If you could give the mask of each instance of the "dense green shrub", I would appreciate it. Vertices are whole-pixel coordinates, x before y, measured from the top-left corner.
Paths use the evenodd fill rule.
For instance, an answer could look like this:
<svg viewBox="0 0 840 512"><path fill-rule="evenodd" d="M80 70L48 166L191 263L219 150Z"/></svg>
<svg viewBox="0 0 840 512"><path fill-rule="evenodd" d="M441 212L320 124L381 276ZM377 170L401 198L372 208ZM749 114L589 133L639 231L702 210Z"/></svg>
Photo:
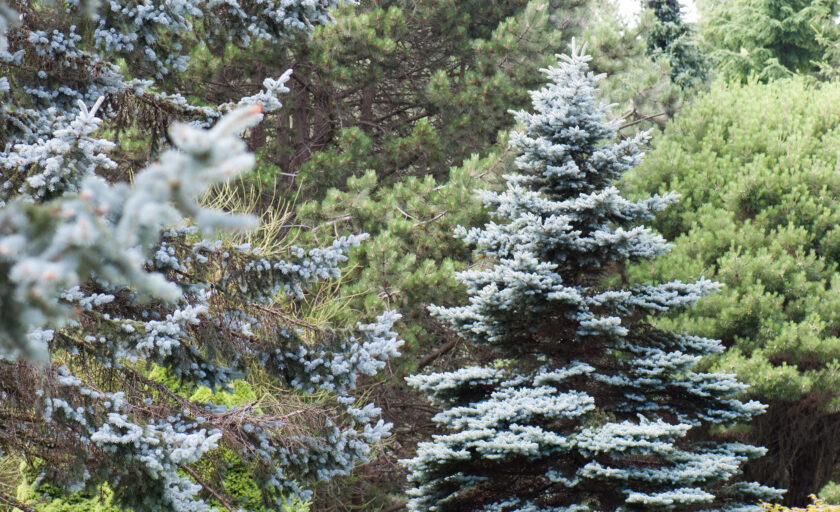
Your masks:
<svg viewBox="0 0 840 512"><path fill-rule="evenodd" d="M840 145L840 84L813 85L802 77L761 84L723 86L719 84L673 120L627 186L642 194L675 189L685 197L659 216L655 226L676 243L673 251L661 260L635 268L630 276L637 280L694 279L702 275L726 284L722 292L703 300L691 314L679 315L662 324L722 340L729 350L710 363L717 370L732 371L751 386L750 394L769 405L768 413L757 419L748 434L738 434L770 449L766 458L747 467L747 475L761 482L789 489L786 499L790 504L805 504L808 495L827 483L840 451L837 434L840 423L840 329L840 183L838 179L838 149Z"/></svg>

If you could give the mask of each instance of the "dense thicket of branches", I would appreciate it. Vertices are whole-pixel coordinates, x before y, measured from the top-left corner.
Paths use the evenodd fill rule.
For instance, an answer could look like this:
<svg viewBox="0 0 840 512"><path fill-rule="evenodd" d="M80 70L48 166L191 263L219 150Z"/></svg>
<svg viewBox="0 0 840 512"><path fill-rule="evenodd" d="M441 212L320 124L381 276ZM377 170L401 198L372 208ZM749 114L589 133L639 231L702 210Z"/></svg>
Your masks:
<svg viewBox="0 0 840 512"><path fill-rule="evenodd" d="M638 23L622 20L617 3L581 0L474 0L46 1L0 0L0 452L0 504L53 512L229 509L314 511L479 510L742 510L756 507L743 493L770 496L770 489L730 480L762 444L769 455L746 463L746 480L788 489L787 502L801 505L833 477L838 461L836 355L835 138L832 111L840 50L835 0L765 0L701 2L697 33L675 0L644 0ZM617 188L642 197L677 189L685 199L653 218L606 185L637 160L649 127L653 154ZM590 41L592 71L606 74L594 91L580 55L554 68L534 114L507 115L524 107L573 36ZM586 351L544 351L553 336L592 321ZM722 281L724 290L679 313L651 314L704 296L712 285L656 285L676 278L692 284L703 275ZM666 247L632 219L649 221L676 245L668 256L638 264ZM721 339L726 352L715 356L716 343L666 333L684 331ZM548 310L536 298L559 278L565 292L551 287ZM525 454L523 423L529 431L540 452ZM755 411L750 398L769 404L766 413L743 425ZM573 289L581 298L577 306L556 306ZM619 439L634 447L632 457L613 450ZM751 390L742 387L715 371L733 371ZM464 240L449 236L458 224L469 228ZM697 444L711 433L724 449ZM648 441L670 452L640 447ZM407 472L416 488L409 499Z"/></svg>

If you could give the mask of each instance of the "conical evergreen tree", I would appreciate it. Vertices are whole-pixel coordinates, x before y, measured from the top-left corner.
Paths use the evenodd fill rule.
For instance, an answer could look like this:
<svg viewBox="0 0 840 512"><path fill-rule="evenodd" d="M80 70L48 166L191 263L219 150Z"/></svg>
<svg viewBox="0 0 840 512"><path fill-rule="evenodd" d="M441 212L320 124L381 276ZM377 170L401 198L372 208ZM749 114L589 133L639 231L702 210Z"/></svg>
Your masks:
<svg viewBox="0 0 840 512"><path fill-rule="evenodd" d="M277 215L266 213L267 225L250 234L214 236L220 229L256 227L256 217L227 215L222 204L244 212L256 209L224 198L227 183L257 163L238 136L245 130L255 131L265 112L277 110L291 71L266 79L243 98L210 102L194 88L178 86L190 73L181 73L218 45L241 51L256 45L282 45L290 37L309 34L314 25L328 23L335 0L294 0L247 2L139 1L107 2L14 2L14 11L0 1L0 454L25 460L23 472L33 491L12 497L5 482L0 482L0 509L42 510L41 496L86 501L78 510L96 509L94 494L113 491L113 505L137 512L208 512L212 510L285 510L289 500L308 501L317 486L367 460L374 444L390 433L376 406L356 399L358 377L382 370L401 344L391 327L398 316L384 313L375 322L347 328L305 321L314 285L340 276L339 266L366 235L339 237L309 251L294 246L279 233ZM113 182L128 154L149 139L167 149L128 183ZM226 399L238 386L254 393L248 401ZM142 165L132 158L125 171Z"/></svg>
<svg viewBox="0 0 840 512"><path fill-rule="evenodd" d="M532 95L535 113L516 113L525 130L511 136L520 173L508 176L506 191L482 193L499 222L468 230L459 227L458 236L495 261L493 265L459 273L470 295L468 306L433 309L433 313L448 321L461 335L496 352L496 364L409 378L409 382L445 408L435 419L449 431L418 447L418 456L407 462L414 485L409 509L435 511L526 511L761 510L755 503L778 496L777 490L752 483L732 483L743 461L763 454L764 449L739 443L704 443L703 429L748 420L765 409L759 402L741 402L735 397L746 388L731 375L700 372L692 369L702 356L722 350L719 341L655 329L646 322L647 316L692 305L701 297L715 291L719 285L710 281L610 288L607 283L617 281L625 262L656 257L669 249L663 237L638 224L676 199L676 195L656 196L636 202L623 198L613 182L640 161L645 134L613 144L616 125L606 120L605 107L595 100L597 76L587 70L589 57L572 47L572 53L546 72L552 83Z"/></svg>
<svg viewBox="0 0 840 512"><path fill-rule="evenodd" d="M657 20L647 35L648 53L653 56L664 55L668 59L671 69L671 77L673 82L683 88L691 88L707 80L707 64L705 56L699 52L694 39L694 31L682 19L679 2L675 0L650 0L647 5L653 12Z"/></svg>

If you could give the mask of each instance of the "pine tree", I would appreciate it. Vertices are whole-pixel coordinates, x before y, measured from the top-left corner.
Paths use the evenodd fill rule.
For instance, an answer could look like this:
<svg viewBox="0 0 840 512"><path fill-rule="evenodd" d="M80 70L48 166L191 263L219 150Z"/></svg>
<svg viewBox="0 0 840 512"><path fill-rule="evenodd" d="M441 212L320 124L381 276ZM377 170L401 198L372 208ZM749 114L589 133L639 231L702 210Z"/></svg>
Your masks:
<svg viewBox="0 0 840 512"><path fill-rule="evenodd" d="M693 310L675 315L659 324L721 339L727 351L708 361L714 370L735 373L740 381L750 384L749 396L768 405L767 413L755 419L741 438L767 447L768 455L745 466L746 476L788 490L784 498L787 505L806 506L809 494L817 492L836 476L840 445L835 434L840 428L837 364L840 345L840 286L837 263L840 257L840 184L837 179L837 142L840 136L836 120L840 114L840 86L836 83L817 83L802 76L767 83L716 85L678 115L656 141L644 162L627 178L628 189L637 195L675 188L684 199L657 217L654 226L675 243L672 252L659 260L627 269L632 282L675 279L692 280L703 274L724 283L723 292L701 300Z"/></svg>
<svg viewBox="0 0 840 512"><path fill-rule="evenodd" d="M592 14L583 34L583 38L592 49L591 70L605 75L605 79L600 82L598 92L604 102L613 105L612 114L616 117L620 117L627 126L619 130L619 136L629 136L653 126L662 127L683 105L691 90L681 88L672 81L672 69L669 59L660 52L649 53L647 41L658 23L650 10L644 11L637 24L631 25L622 16L617 1L604 1Z"/></svg>
<svg viewBox="0 0 840 512"><path fill-rule="evenodd" d="M348 177L359 177L372 168L386 185L403 176L432 174L437 180L445 179L451 166L458 166L475 152L483 155L496 141L498 131L511 125L506 109L520 107L528 101L524 91L537 85L538 70L576 32L586 0L509 0L489 2L482 0L389 0L363 2L357 8L337 10L336 23L316 30L312 39L301 41L291 52L277 50L265 60L296 69L283 116L263 134L269 140L278 141L262 154L261 173L272 182L279 172L296 175L295 184L303 187L304 197L321 197L331 187L343 188ZM262 73L278 74L270 68ZM235 73L219 70L225 76Z"/></svg>
<svg viewBox="0 0 840 512"><path fill-rule="evenodd" d="M450 233L458 225L480 225L488 219L474 189L497 186L504 171L511 166L511 153L502 144L487 159L474 155L460 166L451 168L447 181L439 181L428 175L422 179L412 176L391 185L381 183L372 169L359 178L349 178L345 191L334 189L328 191L323 201L312 201L298 208L297 222L307 227L292 235L303 244L312 239L316 245L335 234L345 235L362 231L370 233L370 239L351 254L339 290L324 289L321 296L330 296L343 305L335 321L351 323L359 316L372 317L386 310L400 310L402 317L394 327L405 341L400 357L389 362L390 378L372 389L375 402L395 404L383 411L383 417L394 424L394 436L370 467L359 469L360 478L330 490L334 504L351 502L342 492L346 492L371 509L392 507L395 499L403 498L405 475L403 471L380 471L381 467L392 467L397 460L412 455L415 442L429 431L428 408L422 394L406 386L403 377L428 366L451 368L470 355L467 347L428 312L427 306L432 303L454 305L465 299L463 287L454 278L454 271L464 269L473 262L473 254Z"/></svg>
<svg viewBox="0 0 840 512"><path fill-rule="evenodd" d="M398 329L406 343L402 365L395 370L415 372L418 364L427 365L421 358L436 349L441 331L440 322L430 317L426 308L430 303L456 305L464 290L453 276L454 271L466 269L474 257L460 240L451 237L452 230L459 225L481 225L486 219L486 214L474 193L475 189L498 185L501 176L510 164L510 152L501 150L483 159L474 155L460 166L451 168L447 181L439 181L428 175L421 179L413 176L389 186L382 184L371 169L361 177L349 179L345 191L330 189L322 202L312 201L298 208L298 220L309 227L298 235L301 240L319 240L335 232L344 235L360 232L371 233L371 239L352 255L347 265L354 270L345 274L343 291L350 295L348 315L373 315L392 308L404 314Z"/></svg>
<svg viewBox="0 0 840 512"><path fill-rule="evenodd" d="M278 296L291 305L304 300L311 283L338 275L338 266L364 237L342 237L323 249L290 248L291 255L261 254L258 248L202 239L193 226L159 232L188 213L203 228L232 225L233 218L189 201L208 183L247 169L254 163L234 133L260 116L249 109L234 111L208 132L182 125L170 132L181 152L164 152L159 163L137 176L134 187L111 185L91 176L79 184L78 191L38 205L15 199L0 211L0 252L3 266L0 380L5 396L0 416L7 428L0 432L0 447L43 465L40 480L73 491L109 483L120 503L135 510L210 510L200 494L218 495L211 484L191 474L188 465L220 456L219 447L234 451L248 463L263 491L264 502L279 504L289 497L307 498L312 492L304 487L349 471L388 431L372 404L359 409L350 394L358 375L378 372L400 344L390 327L397 317L389 313L351 333L303 327L275 306ZM149 364L175 377L184 392L200 386L223 390L258 365L265 376L287 389L286 396L267 396L242 407L228 407L218 401L185 397L150 378ZM222 480L227 471L223 464L213 472Z"/></svg>
<svg viewBox="0 0 840 512"><path fill-rule="evenodd" d="M339 0L314 0L268 1L251 4L179 1L147 1L99 2L95 0L47 3L44 7L32 2L15 2L13 11L3 0L0 4L0 84L0 148L4 157L17 152L13 146L45 140L71 122L79 112L79 100L87 106L105 98L100 110L113 143L127 138L140 143L146 149L136 163L120 171L123 176L139 171L166 146L167 130L173 120L184 120L209 128L223 114L241 104L262 103L266 112L277 110L280 105L277 95L284 92L289 70L284 68L275 75L254 80L246 78L248 92L219 99L178 92L192 89L190 80L184 80L202 49L228 45L241 48L263 45L286 45L292 37L309 34L315 26L331 22L330 10ZM18 177L25 175L12 163L0 163L0 171L12 168ZM119 145L115 150L115 161L124 166ZM114 170L99 169L100 173L112 175ZM52 176L53 186L64 179ZM64 169L74 166L65 161ZM5 195L10 187L4 184Z"/></svg>
<svg viewBox="0 0 840 512"><path fill-rule="evenodd" d="M627 262L653 258L669 249L663 237L638 224L677 198L671 194L633 202L621 197L613 182L640 161L644 134L612 144L616 126L605 119L605 106L597 103L595 86L598 77L588 71L588 57L573 47L571 54L546 71L552 83L532 95L535 113L517 112L516 117L525 127L511 137L520 173L507 177L507 189L502 193L484 192L483 199L500 222L457 232L459 237L493 259L495 263L458 274L471 296L467 306L431 309L466 338L494 350L495 364L409 378L409 382L445 408L434 418L448 431L419 446L417 456L407 462L414 485L409 509L434 511L463 510L497 511L762 510L751 502L778 495L776 490L753 483L732 483L742 463L763 453L763 449L735 442L712 444L703 441L702 428L745 421L765 408L760 404L734 398L746 388L730 375L694 371L699 358L722 350L718 341L652 328L646 316L689 306L719 287L706 279L687 284L676 281L660 285L609 287L605 278L617 280Z"/></svg>

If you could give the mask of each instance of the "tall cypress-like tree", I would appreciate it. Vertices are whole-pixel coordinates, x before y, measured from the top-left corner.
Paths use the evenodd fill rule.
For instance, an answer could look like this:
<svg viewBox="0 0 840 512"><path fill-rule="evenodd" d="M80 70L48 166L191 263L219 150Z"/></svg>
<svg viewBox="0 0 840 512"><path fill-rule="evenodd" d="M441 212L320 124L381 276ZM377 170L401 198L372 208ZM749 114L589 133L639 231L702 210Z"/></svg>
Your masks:
<svg viewBox="0 0 840 512"><path fill-rule="evenodd" d="M598 77L588 70L589 57L572 47L572 53L546 72L552 83L532 95L535 113L517 112L525 130L511 136L520 173L508 177L504 193L483 192L484 203L494 208L497 221L471 230L459 228L458 235L495 263L458 274L471 296L467 306L433 309L433 313L448 321L462 336L493 350L497 358L493 364L410 378L409 382L445 408L435 419L449 431L418 447L418 456L407 462L414 485L409 509L436 511L501 511L760 510L753 502L778 496L778 491L755 483L732 482L743 462L764 453L764 449L739 443L704 443L704 427L733 425L763 411L764 405L735 398L746 388L731 375L696 371L693 366L705 355L721 351L719 341L656 329L645 320L651 315L689 306L719 287L709 280L634 286L615 286L626 262L652 258L669 250L664 238L639 224L676 199L676 195L656 196L636 202L623 198L613 182L640 161L645 134L613 144L616 127L595 98Z"/></svg>
<svg viewBox="0 0 840 512"><path fill-rule="evenodd" d="M705 56L699 52L694 37L694 31L684 23L681 15L679 2L675 0L650 0L647 5L653 12L657 20L647 35L648 54L655 56L661 54L667 57L671 68L671 77L674 83L683 88L693 87L707 79L707 64Z"/></svg>

